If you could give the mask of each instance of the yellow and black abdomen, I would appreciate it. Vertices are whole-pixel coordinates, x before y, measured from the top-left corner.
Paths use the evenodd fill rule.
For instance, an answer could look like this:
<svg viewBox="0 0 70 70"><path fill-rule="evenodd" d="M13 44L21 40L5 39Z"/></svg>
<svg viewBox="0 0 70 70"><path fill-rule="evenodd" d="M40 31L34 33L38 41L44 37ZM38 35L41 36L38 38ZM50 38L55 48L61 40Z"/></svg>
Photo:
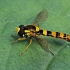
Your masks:
<svg viewBox="0 0 70 70"><path fill-rule="evenodd" d="M39 30L38 33L39 35L50 36L56 38L60 38L65 40L70 41L70 35L68 35L63 33L50 31L46 30Z"/></svg>

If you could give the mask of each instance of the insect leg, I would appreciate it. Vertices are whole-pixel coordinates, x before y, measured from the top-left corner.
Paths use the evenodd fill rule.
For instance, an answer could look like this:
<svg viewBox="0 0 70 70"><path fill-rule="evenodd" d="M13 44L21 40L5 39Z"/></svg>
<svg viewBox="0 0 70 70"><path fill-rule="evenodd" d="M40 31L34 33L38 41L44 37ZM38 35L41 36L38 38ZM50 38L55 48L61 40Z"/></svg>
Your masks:
<svg viewBox="0 0 70 70"><path fill-rule="evenodd" d="M32 38L30 38L30 43L26 46L28 47L24 47L26 48L20 53L20 56L25 52L32 43Z"/></svg>
<svg viewBox="0 0 70 70"><path fill-rule="evenodd" d="M12 37L16 37L17 35L16 33L15 35L11 35Z"/></svg>
<svg viewBox="0 0 70 70"><path fill-rule="evenodd" d="M11 45L17 42L18 41L27 39L25 38L18 38L18 39L11 43Z"/></svg>

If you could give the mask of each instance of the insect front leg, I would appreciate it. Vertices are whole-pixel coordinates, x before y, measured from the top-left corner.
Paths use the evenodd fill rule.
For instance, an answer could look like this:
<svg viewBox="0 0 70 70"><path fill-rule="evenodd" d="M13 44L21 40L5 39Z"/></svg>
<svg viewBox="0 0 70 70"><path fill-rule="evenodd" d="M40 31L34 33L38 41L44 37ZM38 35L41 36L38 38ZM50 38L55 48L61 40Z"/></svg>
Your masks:
<svg viewBox="0 0 70 70"><path fill-rule="evenodd" d="M18 41L27 39L25 38L18 38L18 39L11 43L11 45L17 42Z"/></svg>
<svg viewBox="0 0 70 70"><path fill-rule="evenodd" d="M10 36L15 37L19 35L17 34L13 35Z"/></svg>

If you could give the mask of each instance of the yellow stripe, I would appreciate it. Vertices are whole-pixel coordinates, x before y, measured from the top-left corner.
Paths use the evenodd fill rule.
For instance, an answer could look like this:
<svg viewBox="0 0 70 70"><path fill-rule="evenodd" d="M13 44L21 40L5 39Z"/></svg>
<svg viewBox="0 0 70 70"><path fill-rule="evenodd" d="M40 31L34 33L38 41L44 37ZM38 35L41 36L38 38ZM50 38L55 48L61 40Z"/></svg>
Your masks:
<svg viewBox="0 0 70 70"><path fill-rule="evenodd" d="M52 32L52 36L55 37L56 37L56 32Z"/></svg>
<svg viewBox="0 0 70 70"><path fill-rule="evenodd" d="M60 33L60 37L63 38L64 38L64 33Z"/></svg>
<svg viewBox="0 0 70 70"><path fill-rule="evenodd" d="M25 34L26 33L30 32L30 30L25 30Z"/></svg>
<svg viewBox="0 0 70 70"><path fill-rule="evenodd" d="M67 35L67 40L70 41L70 35Z"/></svg>
<svg viewBox="0 0 70 70"><path fill-rule="evenodd" d="M40 29L37 25L36 27L36 31L39 31Z"/></svg>
<svg viewBox="0 0 70 70"><path fill-rule="evenodd" d="M43 30L43 34L46 35L47 35L47 30Z"/></svg>

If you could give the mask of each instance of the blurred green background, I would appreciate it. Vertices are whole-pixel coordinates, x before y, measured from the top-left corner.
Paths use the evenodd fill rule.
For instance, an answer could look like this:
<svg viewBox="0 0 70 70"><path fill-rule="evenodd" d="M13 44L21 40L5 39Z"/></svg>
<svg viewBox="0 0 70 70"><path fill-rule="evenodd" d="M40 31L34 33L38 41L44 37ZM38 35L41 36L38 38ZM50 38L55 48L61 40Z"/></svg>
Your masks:
<svg viewBox="0 0 70 70"><path fill-rule="evenodd" d="M15 39L10 36L14 34L15 34L15 27L17 27L21 24L27 25L32 23L32 22L38 13L44 9L46 9L48 13L48 17L46 21L41 24L40 23L40 28L48 30L62 32L68 34L70 34L70 29L69 31L70 27L70 0L0 0L0 70L70 70L70 43L66 41L59 39L57 39L49 37L41 37L48 41L49 47L50 45L50 48L55 55L56 56L53 56L49 53L45 52L35 40L33 40L33 42L26 52L21 56L19 58L19 55L22 51L28 44L29 43L29 39L25 40L27 41L22 41L18 42L13 45L10 44L15 40Z"/></svg>

